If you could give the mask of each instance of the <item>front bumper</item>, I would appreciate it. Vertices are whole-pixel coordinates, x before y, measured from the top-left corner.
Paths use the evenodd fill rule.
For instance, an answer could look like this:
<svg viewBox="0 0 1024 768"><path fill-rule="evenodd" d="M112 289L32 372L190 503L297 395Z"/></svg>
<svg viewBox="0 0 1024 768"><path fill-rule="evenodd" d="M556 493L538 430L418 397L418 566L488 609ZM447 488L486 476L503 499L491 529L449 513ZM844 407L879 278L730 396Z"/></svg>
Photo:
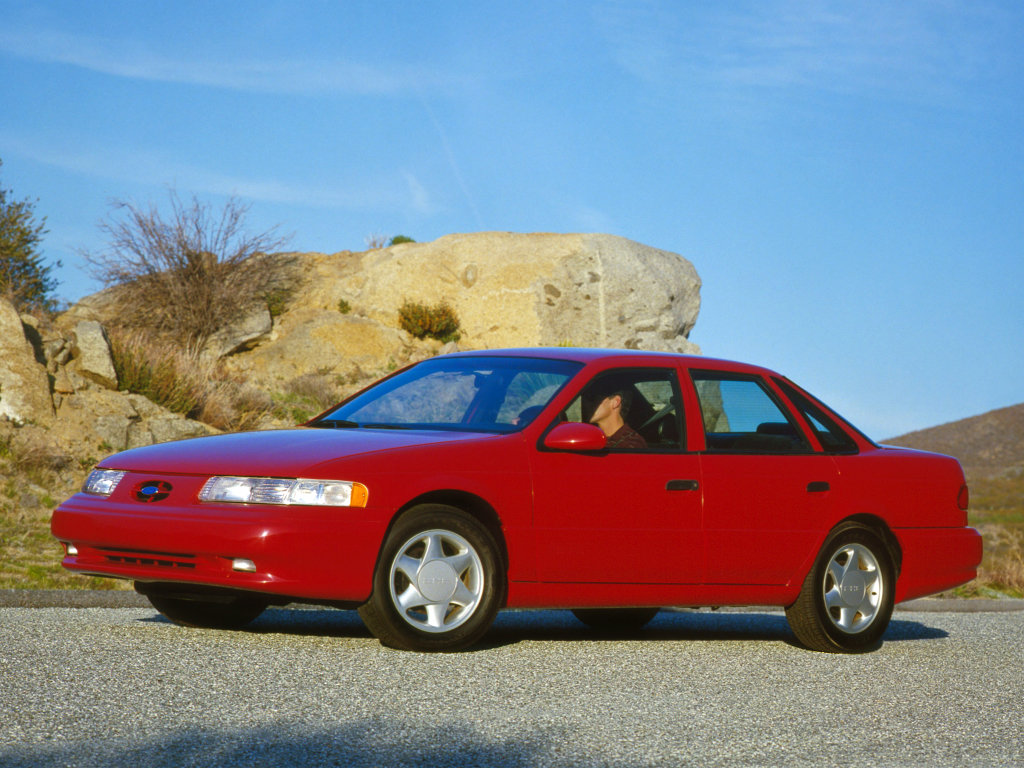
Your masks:
<svg viewBox="0 0 1024 768"><path fill-rule="evenodd" d="M63 559L63 567L80 573L142 581L205 585L254 591L284 597L336 601L364 601L371 593L373 571L387 523L382 510L359 508L197 504L170 506L120 502L79 493L60 506L51 517L52 535L73 548ZM249 560L256 568L251 572L236 569L236 560Z"/></svg>

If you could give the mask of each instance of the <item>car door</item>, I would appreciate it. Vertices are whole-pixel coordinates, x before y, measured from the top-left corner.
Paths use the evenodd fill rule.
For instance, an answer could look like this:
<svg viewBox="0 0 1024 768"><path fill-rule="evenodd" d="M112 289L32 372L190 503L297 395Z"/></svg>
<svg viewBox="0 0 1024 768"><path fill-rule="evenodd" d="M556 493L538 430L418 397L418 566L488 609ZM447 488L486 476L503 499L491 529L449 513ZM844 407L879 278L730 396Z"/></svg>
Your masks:
<svg viewBox="0 0 1024 768"><path fill-rule="evenodd" d="M700 527L699 458L685 451L679 385L675 367L635 369L617 369L597 375L559 416L561 421L589 421L598 403L590 402L589 394L617 379L617 385L633 397L625 422L643 437L643 447L611 448L597 452L550 451L539 446L532 456L534 491L534 523L538 556L537 570L540 581L570 583L627 583L666 584L699 583L702 570Z"/></svg>
<svg viewBox="0 0 1024 768"><path fill-rule="evenodd" d="M814 450L800 425L765 380L758 375L692 370L690 374L700 405L705 442L700 461L704 506L703 529L706 557L705 584L777 585L788 583L816 544L838 474L833 457Z"/></svg>

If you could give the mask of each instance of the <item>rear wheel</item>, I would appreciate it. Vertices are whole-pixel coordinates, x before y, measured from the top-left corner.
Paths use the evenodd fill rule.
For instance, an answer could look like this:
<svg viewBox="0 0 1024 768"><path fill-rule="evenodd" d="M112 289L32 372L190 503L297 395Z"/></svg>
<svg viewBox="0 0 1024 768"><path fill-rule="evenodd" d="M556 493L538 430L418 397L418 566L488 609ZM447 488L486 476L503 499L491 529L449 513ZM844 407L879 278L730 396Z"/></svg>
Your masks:
<svg viewBox="0 0 1024 768"><path fill-rule="evenodd" d="M172 622L184 626L223 629L238 629L244 627L258 617L268 605L259 599L239 596L228 596L211 599L206 596L201 598L173 597L158 595L146 595L148 599L155 609Z"/></svg>
<svg viewBox="0 0 1024 768"><path fill-rule="evenodd" d="M659 613L659 608L619 608L615 609L593 608L586 609L576 609L572 611L574 616L589 627L595 630L606 633L613 632L626 632L640 629L652 620Z"/></svg>
<svg viewBox="0 0 1024 768"><path fill-rule="evenodd" d="M400 649L419 651L454 651L470 646L483 636L504 600L505 574L494 538L479 521L458 509L443 505L427 504L413 508L397 522L383 545L375 572L371 598L358 611L367 627L383 644Z"/></svg>
<svg viewBox="0 0 1024 768"><path fill-rule="evenodd" d="M787 620L798 640L810 649L831 652L856 652L868 650L878 642L890 622L894 602L895 572L889 552L877 535L862 526L850 526L837 530L828 538L805 581L797 601L786 609Z"/></svg>

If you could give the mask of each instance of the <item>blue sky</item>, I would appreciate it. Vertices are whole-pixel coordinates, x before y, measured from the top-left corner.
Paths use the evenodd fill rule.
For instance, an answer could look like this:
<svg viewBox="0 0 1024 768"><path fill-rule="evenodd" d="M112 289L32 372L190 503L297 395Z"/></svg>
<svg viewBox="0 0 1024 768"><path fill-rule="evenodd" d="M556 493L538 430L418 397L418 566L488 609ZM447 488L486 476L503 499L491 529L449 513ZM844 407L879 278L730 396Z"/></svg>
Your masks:
<svg viewBox="0 0 1024 768"><path fill-rule="evenodd" d="M251 204L250 225L256 231L279 225L297 250L364 250L367 236L404 234L425 242L450 233L487 230L613 233L681 254L693 262L704 281L702 310L692 337L710 355L761 363L788 374L878 439L1024 401L1024 5L1017 2L646 2L106 2L0 1L0 183L19 198L38 198L37 213L48 218L44 255L62 261L60 293L73 301L99 288L81 268L79 250L103 247L97 225L113 198L161 202L169 185L219 204L232 194Z"/></svg>

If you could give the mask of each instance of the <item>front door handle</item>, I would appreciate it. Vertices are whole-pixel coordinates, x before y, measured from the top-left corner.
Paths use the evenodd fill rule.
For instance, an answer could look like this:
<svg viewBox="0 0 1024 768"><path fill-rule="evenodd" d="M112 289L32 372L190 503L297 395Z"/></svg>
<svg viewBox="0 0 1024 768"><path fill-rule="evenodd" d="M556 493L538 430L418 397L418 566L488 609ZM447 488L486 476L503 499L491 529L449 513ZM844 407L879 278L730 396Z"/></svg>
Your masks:
<svg viewBox="0 0 1024 768"><path fill-rule="evenodd" d="M690 480L677 479L668 481L666 485L666 490L671 491L694 491L698 489L699 485L698 481L690 479Z"/></svg>
<svg viewBox="0 0 1024 768"><path fill-rule="evenodd" d="M830 483L823 481L815 481L809 483L807 486L807 492L812 493L818 493L830 491Z"/></svg>

